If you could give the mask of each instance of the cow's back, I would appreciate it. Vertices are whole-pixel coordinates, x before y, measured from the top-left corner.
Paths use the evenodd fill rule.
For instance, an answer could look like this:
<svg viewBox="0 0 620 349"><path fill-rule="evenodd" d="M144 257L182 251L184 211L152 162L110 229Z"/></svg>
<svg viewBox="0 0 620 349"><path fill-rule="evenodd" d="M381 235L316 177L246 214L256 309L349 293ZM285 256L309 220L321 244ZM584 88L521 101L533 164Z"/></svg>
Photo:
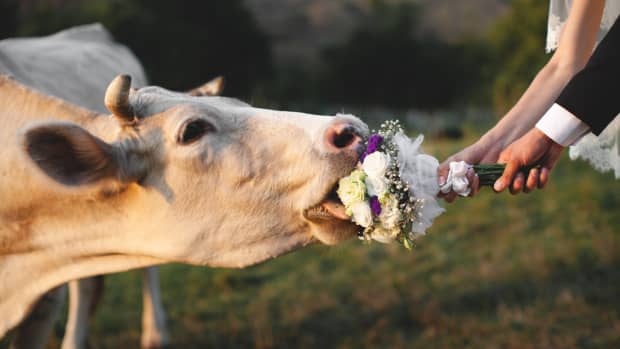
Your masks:
<svg viewBox="0 0 620 349"><path fill-rule="evenodd" d="M141 64L128 48L115 42L110 34L102 25L98 23L71 28L46 37L8 39L0 41L0 73L7 74L26 85L48 94L90 109L103 113L107 112L103 103L103 99L107 85L117 74L126 73L132 75L134 87L142 87L148 83Z"/></svg>

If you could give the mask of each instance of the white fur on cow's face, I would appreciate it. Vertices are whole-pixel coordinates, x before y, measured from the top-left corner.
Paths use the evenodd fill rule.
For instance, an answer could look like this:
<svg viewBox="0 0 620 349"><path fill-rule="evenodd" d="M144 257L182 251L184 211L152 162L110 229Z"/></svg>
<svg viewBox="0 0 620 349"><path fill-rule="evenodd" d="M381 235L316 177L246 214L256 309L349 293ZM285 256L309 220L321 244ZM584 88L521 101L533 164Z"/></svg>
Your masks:
<svg viewBox="0 0 620 349"><path fill-rule="evenodd" d="M0 337L25 316L36 299L49 289L73 279L164 263L177 262L235 267L257 263L318 240L333 244L354 234L355 228L351 223L333 220L312 221L305 218L305 210L320 203L340 177L347 175L355 165L358 155L354 148L325 149L323 132L331 123L345 121L363 134L367 127L354 117L327 118L257 109L235 100L213 97L189 97L156 88L143 88L132 97L132 108L141 118L137 125L120 127L114 117L96 114L34 91L0 75L0 119L4 127L0 128L0 178L0 197L9 199L0 201L0 274L3 278L0 291ZM179 144L179 132L187 120L204 119L213 125L205 136L188 144Z"/></svg>
<svg viewBox="0 0 620 349"><path fill-rule="evenodd" d="M358 153L354 150L331 153L324 145L324 133L332 123L345 122L356 128L361 135L367 132L366 126L353 116L329 117L254 108L238 101L219 97L190 97L158 88L147 88L139 91L132 99L137 111L144 116L138 129L140 143L134 146L143 148L140 152L148 155L149 171L141 184L163 195L167 204L163 225L178 227L173 239L165 238L175 248L170 251L174 258L190 259L194 263L224 266L243 266L271 258L317 240L331 244L350 237L355 233L355 226L347 222L327 221L318 223L304 219L304 211L322 201L339 179L349 173L357 161ZM185 123L202 118L214 128L197 141L189 144L180 144L178 139Z"/></svg>

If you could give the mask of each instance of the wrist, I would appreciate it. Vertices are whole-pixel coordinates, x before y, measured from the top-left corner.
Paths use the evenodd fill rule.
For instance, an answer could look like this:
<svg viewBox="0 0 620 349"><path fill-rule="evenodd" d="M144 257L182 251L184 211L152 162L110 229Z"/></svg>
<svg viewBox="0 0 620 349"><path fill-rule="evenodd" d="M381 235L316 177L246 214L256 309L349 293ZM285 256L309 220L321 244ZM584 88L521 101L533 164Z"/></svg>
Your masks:
<svg viewBox="0 0 620 349"><path fill-rule="evenodd" d="M555 141L542 131L538 128L534 127L531 131L537 139L538 139L546 144L551 147L551 146L564 148L564 146L560 144Z"/></svg>
<svg viewBox="0 0 620 349"><path fill-rule="evenodd" d="M590 130L589 126L582 121L571 112L559 104L555 103L549 109L537 123L536 128L550 138L556 143L565 147L574 143L577 141Z"/></svg>

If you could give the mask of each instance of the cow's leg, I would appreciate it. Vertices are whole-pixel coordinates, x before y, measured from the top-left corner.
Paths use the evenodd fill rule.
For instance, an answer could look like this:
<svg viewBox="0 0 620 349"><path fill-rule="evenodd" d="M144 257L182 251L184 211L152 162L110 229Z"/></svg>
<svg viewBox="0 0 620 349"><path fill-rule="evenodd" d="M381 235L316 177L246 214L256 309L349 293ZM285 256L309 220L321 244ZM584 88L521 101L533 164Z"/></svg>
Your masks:
<svg viewBox="0 0 620 349"><path fill-rule="evenodd" d="M103 275L94 277L71 281L69 284L69 304L68 319L61 348L64 349L84 349L88 347L87 341L88 323L90 316L94 311L100 300L103 288Z"/></svg>
<svg viewBox="0 0 620 349"><path fill-rule="evenodd" d="M150 267L143 270L144 275L143 288L143 304L142 325L141 348L146 349L162 348L170 345L169 335L166 324L166 320L161 297L158 271L157 267Z"/></svg>
<svg viewBox="0 0 620 349"><path fill-rule="evenodd" d="M60 312L66 296L66 286L63 285L48 292L36 302L31 312L21 324L15 329L14 336L11 343L10 349L40 349L44 348L49 338L56 320Z"/></svg>

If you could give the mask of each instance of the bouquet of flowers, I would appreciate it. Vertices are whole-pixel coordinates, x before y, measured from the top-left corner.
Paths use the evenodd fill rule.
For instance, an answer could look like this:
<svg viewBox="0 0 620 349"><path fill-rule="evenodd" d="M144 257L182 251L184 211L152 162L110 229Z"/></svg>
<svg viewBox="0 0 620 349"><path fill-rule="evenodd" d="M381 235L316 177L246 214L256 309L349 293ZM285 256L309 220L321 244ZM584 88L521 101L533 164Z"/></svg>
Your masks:
<svg viewBox="0 0 620 349"><path fill-rule="evenodd" d="M373 132L366 142L366 149L360 158L357 168L348 176L341 179L337 191L339 197L353 221L362 228L359 234L360 239L367 241L375 240L384 243L398 241L410 250L416 238L425 234L426 229L432 225L434 219L444 211L437 201L437 194L441 191L445 193L453 190L463 196L469 195L470 188L466 175L468 169L473 167L479 177L481 186L492 184L503 173L504 165L469 165L464 162L454 162L450 164L450 171L445 185L439 187L437 180L437 170L439 163L436 158L423 153L420 148L424 138L422 134L413 140L407 137L398 121L385 121L378 132Z"/></svg>

